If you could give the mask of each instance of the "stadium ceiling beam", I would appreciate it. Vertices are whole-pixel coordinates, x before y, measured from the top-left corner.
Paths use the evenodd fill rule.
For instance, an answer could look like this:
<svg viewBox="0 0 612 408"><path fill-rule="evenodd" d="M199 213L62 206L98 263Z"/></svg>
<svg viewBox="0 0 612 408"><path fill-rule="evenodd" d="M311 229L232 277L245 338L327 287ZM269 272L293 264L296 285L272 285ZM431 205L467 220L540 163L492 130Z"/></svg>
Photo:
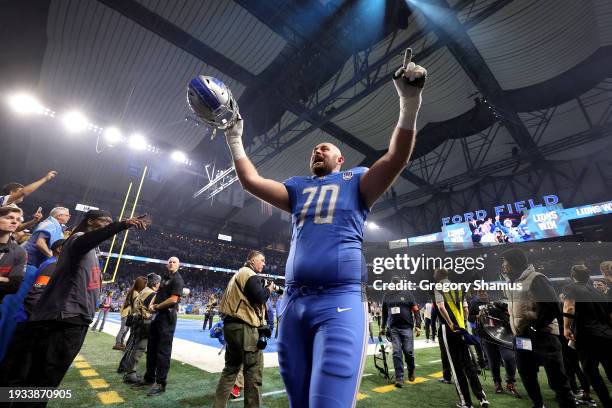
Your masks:
<svg viewBox="0 0 612 408"><path fill-rule="evenodd" d="M533 152L526 151L523 156L509 157L493 162L487 163L476 170L470 171L448 178L437 183L438 190L446 189L477 180L485 180L497 174L510 171L516 168L517 163L520 163L521 157L525 156L529 157ZM550 143L540 146L539 152L547 157L560 152L566 151L584 144L612 137L612 126L609 124L601 126L595 126L589 129L561 139L556 140ZM394 203L389 200L375 204L372 212L377 212L392 208L394 204L400 205L405 204L411 201L424 198L432 194L431 188L420 188L397 196ZM540 162L540 166L547 166L548 162L544 160Z"/></svg>
<svg viewBox="0 0 612 408"><path fill-rule="evenodd" d="M112 9L192 55L242 83L248 87L256 89L264 89L273 85L265 83L256 76L174 24L134 0L97 0ZM295 115L312 124L311 131L319 127L332 136L364 154L369 159L381 155L377 151L353 135L337 126L322 120L320 116L313 112L309 113L307 108L298 102L286 100L279 91L278 94L285 109ZM419 186L428 185L426 181L404 169L401 176Z"/></svg>
<svg viewBox="0 0 612 408"><path fill-rule="evenodd" d="M288 124L281 128L280 122L277 130L260 135L256 138L254 143L246 147L247 153L257 167L264 164L314 130L328 123L337 115L343 112L384 85L388 85L389 79L387 75L379 75L380 70L392 59L399 55L403 54L404 50L425 37L429 31L429 27L425 26L405 40L397 44L378 60L357 73L351 80L332 90L329 95L322 98L317 98L317 104ZM497 0L481 10L464 23L466 31L486 18L512 1L513 0ZM417 62L432 54L443 46L442 42L438 40L421 50L418 50L413 60ZM351 99L343 100L342 105L338 107L333 104L342 99L343 94L353 88L362 81L366 81L369 85L362 90L355 93ZM304 129L298 129L305 121L309 121L312 125ZM205 192L208 188L204 187L194 194L194 198ZM314 124L311 120L313 116L318 117ZM433 191L434 187L428 187Z"/></svg>
<svg viewBox="0 0 612 408"><path fill-rule="evenodd" d="M517 113L510 105L505 98L504 91L470 37L464 25L459 20L454 10L449 7L445 0L429 0L435 6L435 10L427 10L428 4L424 3L422 11L427 20L435 33L448 49L476 86L481 94L498 110L502 117L502 121L515 141L521 149L532 151L536 159L543 159L537 149L537 145Z"/></svg>
<svg viewBox="0 0 612 408"><path fill-rule="evenodd" d="M412 35L407 39L397 44L383 56L369 65L344 84L336 88L327 96L319 100L317 105L310 107L293 121L270 136L261 135L259 145L249 148L249 154L255 156L261 156L254 160L255 164L261 165L273 158L281 151L291 146L302 137L330 122L336 116L356 104L363 98L371 94L384 85L388 85L389 79L387 75L378 76L379 71L390 61L397 56L403 54L404 50L426 36L429 31L428 25ZM498 10L513 0L497 0L464 23L466 30L481 22L494 11ZM345 93L364 80L368 80L369 85L338 107L333 104ZM441 41L437 41L422 50L417 50L413 60L417 62L425 58L444 46ZM311 122L311 126L295 134L296 129L305 121ZM313 121L313 116L319 118ZM369 78L374 75L377 78ZM274 148L270 149L273 144Z"/></svg>

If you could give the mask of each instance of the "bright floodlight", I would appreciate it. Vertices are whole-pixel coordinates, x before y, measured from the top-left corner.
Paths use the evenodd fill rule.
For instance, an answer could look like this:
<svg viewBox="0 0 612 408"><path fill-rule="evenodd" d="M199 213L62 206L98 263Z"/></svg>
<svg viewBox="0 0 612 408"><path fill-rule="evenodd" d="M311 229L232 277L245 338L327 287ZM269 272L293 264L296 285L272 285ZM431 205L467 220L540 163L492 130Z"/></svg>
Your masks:
<svg viewBox="0 0 612 408"><path fill-rule="evenodd" d="M147 148L147 142L145 138L142 135L138 134L133 134L129 139L128 143L130 147L136 150L143 150Z"/></svg>
<svg viewBox="0 0 612 408"><path fill-rule="evenodd" d="M8 98L8 102L11 107L16 113L21 114L25 114L36 113L40 114L43 113L44 109L40 102L37 99L30 95L21 93L12 96Z"/></svg>
<svg viewBox="0 0 612 408"><path fill-rule="evenodd" d="M83 131L88 127L89 123L87 118L81 113L77 111L71 111L64 115L63 119L63 123L68 131L72 133L75 133Z"/></svg>
<svg viewBox="0 0 612 408"><path fill-rule="evenodd" d="M120 142L122 137L121 133L119 129L115 127L109 127L105 129L104 134L106 142L111 146L116 144Z"/></svg>
<svg viewBox="0 0 612 408"><path fill-rule="evenodd" d="M367 223L366 221L366 227L371 230L377 230L381 228L376 224L376 223L368 221Z"/></svg>
<svg viewBox="0 0 612 408"><path fill-rule="evenodd" d="M180 151L175 151L171 154L171 158L175 161L182 163L185 163L187 160L186 154Z"/></svg>

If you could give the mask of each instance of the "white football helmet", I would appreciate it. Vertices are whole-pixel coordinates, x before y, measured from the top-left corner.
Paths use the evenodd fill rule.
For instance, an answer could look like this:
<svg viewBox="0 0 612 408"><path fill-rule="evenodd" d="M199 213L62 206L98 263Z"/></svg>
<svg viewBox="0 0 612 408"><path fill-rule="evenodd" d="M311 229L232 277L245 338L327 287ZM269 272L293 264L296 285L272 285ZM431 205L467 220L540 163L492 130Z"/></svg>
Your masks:
<svg viewBox="0 0 612 408"><path fill-rule="evenodd" d="M213 77L200 75L190 81L187 94L187 100L191 109L197 117L214 128L225 129L234 125L238 118L238 106L229 88L223 82L218 79Z"/></svg>

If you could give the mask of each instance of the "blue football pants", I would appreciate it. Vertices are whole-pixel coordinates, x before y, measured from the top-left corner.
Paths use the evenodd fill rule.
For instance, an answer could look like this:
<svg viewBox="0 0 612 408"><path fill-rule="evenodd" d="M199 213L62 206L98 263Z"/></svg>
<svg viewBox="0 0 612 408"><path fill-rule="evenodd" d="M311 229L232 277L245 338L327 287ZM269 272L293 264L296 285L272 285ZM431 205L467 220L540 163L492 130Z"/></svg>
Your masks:
<svg viewBox="0 0 612 408"><path fill-rule="evenodd" d="M361 291L353 286L350 290L326 290L312 294L305 294L296 288L288 288L281 310L279 330L278 353L281 374L287 390L290 406L296 408L347 408L355 405L366 355L368 330L367 311L367 304L362 298Z"/></svg>

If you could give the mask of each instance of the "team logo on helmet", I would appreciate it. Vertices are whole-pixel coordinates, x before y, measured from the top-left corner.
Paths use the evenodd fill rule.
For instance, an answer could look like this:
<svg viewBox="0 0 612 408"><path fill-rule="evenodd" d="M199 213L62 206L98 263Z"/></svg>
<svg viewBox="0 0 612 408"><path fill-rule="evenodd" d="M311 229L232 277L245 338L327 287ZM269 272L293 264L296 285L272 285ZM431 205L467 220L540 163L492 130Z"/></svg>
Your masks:
<svg viewBox="0 0 612 408"><path fill-rule="evenodd" d="M238 118L238 106L229 88L223 82L216 78L202 75L191 80L188 86L187 99L189 107L198 118L214 128L225 129L234 125Z"/></svg>

